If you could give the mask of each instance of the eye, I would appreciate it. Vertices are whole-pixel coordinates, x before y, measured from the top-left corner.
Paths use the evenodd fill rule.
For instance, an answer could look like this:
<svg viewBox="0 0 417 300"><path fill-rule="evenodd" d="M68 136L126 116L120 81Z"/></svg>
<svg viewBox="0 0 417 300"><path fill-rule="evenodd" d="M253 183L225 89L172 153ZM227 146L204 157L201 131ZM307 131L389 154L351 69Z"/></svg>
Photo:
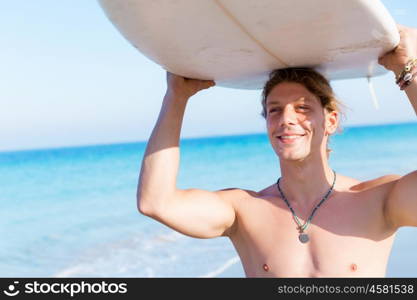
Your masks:
<svg viewBox="0 0 417 300"><path fill-rule="evenodd" d="M274 108L270 108L268 112L268 114L274 114L279 113L279 112L281 109L277 107L272 107Z"/></svg>
<svg viewBox="0 0 417 300"><path fill-rule="evenodd" d="M302 105L303 106L298 106L298 109L305 110L309 110L309 107L308 106L304 106Z"/></svg>

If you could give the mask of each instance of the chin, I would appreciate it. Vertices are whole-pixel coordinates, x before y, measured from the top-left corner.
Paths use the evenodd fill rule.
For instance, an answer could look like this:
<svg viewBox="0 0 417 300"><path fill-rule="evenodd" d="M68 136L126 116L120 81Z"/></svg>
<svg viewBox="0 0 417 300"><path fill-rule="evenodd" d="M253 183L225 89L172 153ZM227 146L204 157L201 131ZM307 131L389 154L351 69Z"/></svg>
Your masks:
<svg viewBox="0 0 417 300"><path fill-rule="evenodd" d="M283 152L285 153L279 153L279 157L281 160L292 161L301 161L307 158L308 157L308 153L288 153Z"/></svg>

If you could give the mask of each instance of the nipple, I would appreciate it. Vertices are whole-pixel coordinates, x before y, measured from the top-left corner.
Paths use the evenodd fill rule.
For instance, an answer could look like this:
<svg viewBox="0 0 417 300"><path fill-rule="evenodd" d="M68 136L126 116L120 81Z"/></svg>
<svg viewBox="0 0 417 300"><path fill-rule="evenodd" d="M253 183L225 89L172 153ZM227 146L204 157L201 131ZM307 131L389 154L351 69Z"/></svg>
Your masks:
<svg viewBox="0 0 417 300"><path fill-rule="evenodd" d="M357 269L357 265L353 263L353 265L352 263L350 267L351 271L356 271Z"/></svg>
<svg viewBox="0 0 417 300"><path fill-rule="evenodd" d="M264 264L263 267L264 271L268 272L269 270L269 266L266 264Z"/></svg>

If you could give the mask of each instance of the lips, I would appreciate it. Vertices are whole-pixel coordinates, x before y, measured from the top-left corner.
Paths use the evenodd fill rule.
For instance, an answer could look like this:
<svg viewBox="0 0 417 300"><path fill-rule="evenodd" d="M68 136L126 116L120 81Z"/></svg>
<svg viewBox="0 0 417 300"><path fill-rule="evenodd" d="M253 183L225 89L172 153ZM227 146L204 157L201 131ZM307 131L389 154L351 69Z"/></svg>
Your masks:
<svg viewBox="0 0 417 300"><path fill-rule="evenodd" d="M286 144L290 144L294 143L299 140L304 136L307 134L286 133L283 133L283 134L276 136L280 142Z"/></svg>

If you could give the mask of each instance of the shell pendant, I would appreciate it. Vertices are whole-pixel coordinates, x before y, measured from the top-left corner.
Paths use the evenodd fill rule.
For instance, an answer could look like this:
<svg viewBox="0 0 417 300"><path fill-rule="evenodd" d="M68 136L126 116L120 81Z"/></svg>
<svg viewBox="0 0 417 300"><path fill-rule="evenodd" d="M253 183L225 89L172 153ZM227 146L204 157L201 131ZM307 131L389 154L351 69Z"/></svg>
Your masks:
<svg viewBox="0 0 417 300"><path fill-rule="evenodd" d="M307 243L309 241L309 237L308 234L304 233L300 233L299 235L299 239L301 243Z"/></svg>

